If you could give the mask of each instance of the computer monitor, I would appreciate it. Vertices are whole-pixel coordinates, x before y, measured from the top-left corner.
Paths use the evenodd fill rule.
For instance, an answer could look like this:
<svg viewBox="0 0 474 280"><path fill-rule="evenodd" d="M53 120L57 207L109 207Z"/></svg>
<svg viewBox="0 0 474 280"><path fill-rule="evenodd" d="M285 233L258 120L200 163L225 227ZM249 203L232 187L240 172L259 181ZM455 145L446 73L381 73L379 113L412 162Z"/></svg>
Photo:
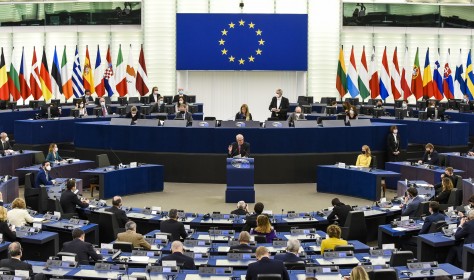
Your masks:
<svg viewBox="0 0 474 280"><path fill-rule="evenodd" d="M129 97L128 99L128 103L131 104L138 104L140 101L139 97Z"/></svg>
<svg viewBox="0 0 474 280"><path fill-rule="evenodd" d="M198 106L197 105L193 105L189 104L188 107L188 112L192 114L197 113L198 109Z"/></svg>
<svg viewBox="0 0 474 280"><path fill-rule="evenodd" d="M73 98L73 105L76 106L76 104L81 103L79 102L83 102L83 98Z"/></svg>
<svg viewBox="0 0 474 280"><path fill-rule="evenodd" d="M302 110L302 113L305 114L311 114L312 112L312 105L303 105L301 106Z"/></svg>
<svg viewBox="0 0 474 280"><path fill-rule="evenodd" d="M174 104L166 104L165 107L165 112L168 114L173 114L177 111L174 109L176 109Z"/></svg>
<svg viewBox="0 0 474 280"><path fill-rule="evenodd" d="M163 96L163 100L164 104L166 104L171 105L173 100L173 96Z"/></svg>
<svg viewBox="0 0 474 280"><path fill-rule="evenodd" d="M50 103L55 106L58 107L60 107L60 99L51 99Z"/></svg>
<svg viewBox="0 0 474 280"><path fill-rule="evenodd" d="M427 112L423 111L419 111L418 114L418 119L421 120L427 120Z"/></svg>
<svg viewBox="0 0 474 280"><path fill-rule="evenodd" d="M96 107L94 108L93 109L93 115L98 116L96 117L100 117L102 114L102 108L100 107Z"/></svg>
<svg viewBox="0 0 474 280"><path fill-rule="evenodd" d="M196 96L194 95L188 95L187 98L187 102L190 103L196 103Z"/></svg>
<svg viewBox="0 0 474 280"><path fill-rule="evenodd" d="M427 118L431 119L435 119L436 115L437 115L436 112L436 108L432 107L428 107L430 108L427 108L426 112L427 114Z"/></svg>
<svg viewBox="0 0 474 280"><path fill-rule="evenodd" d="M459 112L466 113L471 112L470 104L462 103L460 103L458 104L459 108Z"/></svg>
<svg viewBox="0 0 474 280"><path fill-rule="evenodd" d="M360 109L360 114L367 115L373 115L373 111L374 107L370 105L364 105L366 106L361 106Z"/></svg>
<svg viewBox="0 0 474 280"><path fill-rule="evenodd" d="M333 106L326 106L325 109L326 115L335 115L337 112L337 107Z"/></svg>
<svg viewBox="0 0 474 280"><path fill-rule="evenodd" d="M349 102L351 105L355 106L359 105L359 99L357 98L345 98L345 101Z"/></svg>
<svg viewBox="0 0 474 280"><path fill-rule="evenodd" d="M333 102L336 102L336 97L321 97L321 99L320 103L323 104L332 105Z"/></svg>
<svg viewBox="0 0 474 280"><path fill-rule="evenodd" d="M124 106L128 104L127 97L118 97L117 100L118 104L122 106Z"/></svg>
<svg viewBox="0 0 474 280"><path fill-rule="evenodd" d="M375 118L379 118L383 116L384 114L384 109L382 108L373 108L373 117Z"/></svg>
<svg viewBox="0 0 474 280"><path fill-rule="evenodd" d="M459 109L459 105L460 101L457 99L449 99L448 102L448 108L450 109L457 110Z"/></svg>
<svg viewBox="0 0 474 280"><path fill-rule="evenodd" d="M416 104L416 109L419 111L425 110L427 106L425 105L427 104L426 101L417 101Z"/></svg>
<svg viewBox="0 0 474 280"><path fill-rule="evenodd" d="M403 120L406 115L407 117L407 110L405 109L399 108L395 108L395 119Z"/></svg>
<svg viewBox="0 0 474 280"><path fill-rule="evenodd" d="M440 102L438 106L438 108L441 108L445 110L449 108L449 106L448 102Z"/></svg>
<svg viewBox="0 0 474 280"><path fill-rule="evenodd" d="M71 109L70 112L70 116L75 117L73 118L78 118L79 116L79 109Z"/></svg>
<svg viewBox="0 0 474 280"><path fill-rule="evenodd" d="M148 96L144 96L140 97L140 103L148 105L149 103L150 105L150 97Z"/></svg>
<svg viewBox="0 0 474 280"><path fill-rule="evenodd" d="M150 106L144 105L140 107L140 111L141 115L146 116L146 115L150 115L152 110L152 107Z"/></svg>
<svg viewBox="0 0 474 280"><path fill-rule="evenodd" d="M471 111L472 110L474 109L474 100L470 100L469 103Z"/></svg>
<svg viewBox="0 0 474 280"><path fill-rule="evenodd" d="M7 105L8 101L6 100L0 100L0 110L4 110L7 109Z"/></svg>
<svg viewBox="0 0 474 280"><path fill-rule="evenodd" d="M401 108L404 101L407 101L405 100L395 100L394 102L394 106L395 110L397 108Z"/></svg>
<svg viewBox="0 0 474 280"><path fill-rule="evenodd" d="M368 99L367 101L367 105L371 105L374 106L376 105L378 101L382 101L382 99Z"/></svg>
<svg viewBox="0 0 474 280"><path fill-rule="evenodd" d="M42 105L43 103L44 105L44 101L35 100L31 100L29 103L29 107L35 109L39 109Z"/></svg>
<svg viewBox="0 0 474 280"><path fill-rule="evenodd" d="M127 107L125 106L119 106L116 108L116 112L119 116L123 116L126 115L127 111Z"/></svg>
<svg viewBox="0 0 474 280"><path fill-rule="evenodd" d="M166 113L157 113L157 119L158 119L163 121L168 119L168 114Z"/></svg>
<svg viewBox="0 0 474 280"><path fill-rule="evenodd" d="M321 125L323 120L332 120L335 118L331 116L324 116L322 117L318 117L317 120L317 124L320 125Z"/></svg>
<svg viewBox="0 0 474 280"><path fill-rule="evenodd" d="M17 106L17 104L14 100L12 103L11 101L8 105L9 109L13 110L12 111L16 110Z"/></svg>

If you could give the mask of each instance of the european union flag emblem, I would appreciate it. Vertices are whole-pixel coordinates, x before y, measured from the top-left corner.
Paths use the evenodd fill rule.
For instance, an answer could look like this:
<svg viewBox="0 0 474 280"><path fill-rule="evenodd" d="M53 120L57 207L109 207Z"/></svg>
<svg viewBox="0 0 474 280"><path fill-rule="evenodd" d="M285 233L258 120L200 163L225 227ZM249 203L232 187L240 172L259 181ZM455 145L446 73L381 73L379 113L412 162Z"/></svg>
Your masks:
<svg viewBox="0 0 474 280"><path fill-rule="evenodd" d="M266 70L307 71L307 40L308 20L306 14L183 14L177 13L177 70Z"/></svg>

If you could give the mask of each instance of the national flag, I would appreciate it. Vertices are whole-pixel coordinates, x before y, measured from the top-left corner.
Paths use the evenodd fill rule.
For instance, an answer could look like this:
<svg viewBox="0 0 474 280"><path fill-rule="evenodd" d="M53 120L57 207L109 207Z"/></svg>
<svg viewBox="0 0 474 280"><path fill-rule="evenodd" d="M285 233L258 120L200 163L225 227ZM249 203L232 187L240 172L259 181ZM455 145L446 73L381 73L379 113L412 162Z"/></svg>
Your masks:
<svg viewBox="0 0 474 280"><path fill-rule="evenodd" d="M75 56L72 71L72 83L73 93L76 98L82 97L84 94L84 85L82 72L79 55L78 52L78 48L76 45Z"/></svg>
<svg viewBox="0 0 474 280"><path fill-rule="evenodd" d="M88 90L92 93L95 93L94 78L94 77L91 66L88 48L87 44L86 46L86 54L84 64L83 76L83 80L84 90Z"/></svg>
<svg viewBox="0 0 474 280"><path fill-rule="evenodd" d="M68 65L66 51L66 46L64 46L63 54L62 58L61 67L61 75L62 87L63 95L65 96L65 100L69 100L68 99L73 96L72 80L71 79L68 72Z"/></svg>
<svg viewBox="0 0 474 280"><path fill-rule="evenodd" d="M379 82L379 78L377 68L377 64L375 54L375 46L373 46L373 51L371 57L370 67L369 72L370 77L369 84L371 94L371 98L374 99L378 97L380 93Z"/></svg>
<svg viewBox="0 0 474 280"><path fill-rule="evenodd" d="M59 63L57 53L56 46L55 46L53 58L53 62L51 70L51 75L53 79L52 83L52 87L55 99L59 97L59 94L63 94L62 84L61 70L59 66Z"/></svg>
<svg viewBox="0 0 474 280"><path fill-rule="evenodd" d="M103 72L103 68L101 64L101 58L99 44L97 47L97 53L95 67L94 72L95 92L96 93L98 97L102 97L105 93L104 81Z"/></svg>
<svg viewBox="0 0 474 280"><path fill-rule="evenodd" d="M40 82L44 100L49 101L52 97L52 91L51 78L48 69L47 57L46 56L45 48L43 46L43 52L42 61L40 69Z"/></svg>
<svg viewBox="0 0 474 280"><path fill-rule="evenodd" d="M406 100L410 95L411 97L412 93L409 85L408 84L406 76L408 71L407 72L406 68L408 64L408 48L406 48L405 51L404 63L403 65L401 79L401 87L403 91L403 98Z"/></svg>
<svg viewBox="0 0 474 280"><path fill-rule="evenodd" d="M142 44L139 59L139 63L137 71L136 85L136 89L141 96L142 96L146 95L149 91L148 84L148 79L146 67L145 58L143 49L143 45Z"/></svg>
<svg viewBox="0 0 474 280"><path fill-rule="evenodd" d="M438 58L435 62L434 70L433 75L433 92L435 99L440 100L444 98L443 93L443 78L440 72L439 71L440 65L441 67L439 60L439 48L438 51Z"/></svg>
<svg viewBox="0 0 474 280"><path fill-rule="evenodd" d="M8 75L8 85L10 93L11 94L14 101L15 101L19 100L21 96L20 89L20 85L19 81L18 72L16 68L15 67L15 57L12 50L10 69Z"/></svg>
<svg viewBox="0 0 474 280"><path fill-rule="evenodd" d="M469 97L470 100L473 100L474 92L474 72L472 63L471 58L471 50L469 50L466 66L466 93Z"/></svg>
<svg viewBox="0 0 474 280"><path fill-rule="evenodd" d="M104 72L104 86L107 92L109 97L113 95L114 95L115 91L114 92L115 87L115 83L113 67L110 52L110 47L109 45L107 52L106 58L107 62L107 68Z"/></svg>
<svg viewBox="0 0 474 280"><path fill-rule="evenodd" d="M26 64L25 65L26 62L24 58L24 46L22 49L22 53L20 67L19 78L21 97L22 95L23 100L25 100L31 95L30 88L27 78L28 76Z"/></svg>
<svg viewBox="0 0 474 280"><path fill-rule="evenodd" d="M359 95L358 84L358 77L355 59L354 52L354 48L353 45L351 51L350 62L347 77L347 84L348 90L352 98L353 97L354 98Z"/></svg>
<svg viewBox="0 0 474 280"><path fill-rule="evenodd" d="M344 55L343 48L342 45L340 50L339 57L339 58L337 70L336 84L336 88L340 94L341 98L347 93L347 80L345 64L344 59Z"/></svg>
<svg viewBox="0 0 474 280"><path fill-rule="evenodd" d="M366 58L365 50L365 46L363 46L363 50L361 58L361 66L359 70L359 76L358 81L359 91L361 96L363 100L370 96L369 87L369 83L368 68Z"/></svg>
<svg viewBox="0 0 474 280"><path fill-rule="evenodd" d="M428 98L430 98L434 96L433 85L431 70L430 66L429 55L429 48L428 48L426 53L424 69L423 76L423 95Z"/></svg>
<svg viewBox="0 0 474 280"><path fill-rule="evenodd" d="M115 74L116 89L118 93L121 97L125 96L127 93L127 83L125 71L125 63L124 63L121 49L121 45L119 45L119 49L116 66L116 76Z"/></svg>
<svg viewBox="0 0 474 280"><path fill-rule="evenodd" d="M390 94L390 90L391 92L390 85L390 75L386 51L386 47L385 47L382 59L382 66L380 78L380 96L384 101Z"/></svg>
<svg viewBox="0 0 474 280"><path fill-rule="evenodd" d="M132 47L130 46L129 52L128 61L126 68L126 74L127 90L128 96L136 96L135 81L136 77L136 73L134 68L133 65L132 51Z"/></svg>
<svg viewBox="0 0 474 280"><path fill-rule="evenodd" d="M443 90L444 94L447 99L453 99L454 97L454 85L453 81L452 72L449 65L450 59L450 49L448 49L448 53L445 64L443 73Z"/></svg>
<svg viewBox="0 0 474 280"><path fill-rule="evenodd" d="M6 68L3 50L3 46L1 49L0 66L0 99L3 100L9 100L9 96L8 77L7 73Z"/></svg>
<svg viewBox="0 0 474 280"><path fill-rule="evenodd" d="M419 99L423 97L423 81L421 76L419 60L419 49L417 48L412 74L411 88L411 92L414 94L416 99Z"/></svg>
<svg viewBox="0 0 474 280"><path fill-rule="evenodd" d="M454 86L454 95L456 99L463 99L464 96L463 96L466 92L466 84L464 78L464 74L462 60L462 51L460 48L459 60L458 58L458 63L456 66Z"/></svg>
<svg viewBox="0 0 474 280"><path fill-rule="evenodd" d="M35 46L33 50L32 64L32 68L30 76L30 85L31 95L33 96L34 100L38 100L43 96L42 92L40 79L39 66L36 55Z"/></svg>
<svg viewBox="0 0 474 280"><path fill-rule="evenodd" d="M401 82L399 66L398 62L397 47L395 47L393 56L392 60L391 81L391 89L394 100L398 100L401 96L402 89L401 88Z"/></svg>

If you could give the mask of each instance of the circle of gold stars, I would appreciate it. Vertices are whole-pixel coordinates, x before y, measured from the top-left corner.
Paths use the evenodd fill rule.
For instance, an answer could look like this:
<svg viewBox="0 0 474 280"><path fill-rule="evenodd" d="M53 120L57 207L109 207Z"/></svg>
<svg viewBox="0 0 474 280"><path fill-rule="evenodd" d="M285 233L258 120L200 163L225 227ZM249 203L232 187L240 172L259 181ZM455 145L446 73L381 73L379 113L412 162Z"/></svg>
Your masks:
<svg viewBox="0 0 474 280"><path fill-rule="evenodd" d="M262 39L262 35L263 31L259 29L256 29L254 22L247 23L242 19L236 23L230 22L228 25L228 29L224 29L220 31L221 33L221 39L217 42L224 48L220 50L222 55L227 57L229 63L237 63L237 61L239 65L244 65L246 62L251 63L255 62L256 57L261 56L263 52L261 48L265 45L265 41ZM257 40L258 46L255 52L255 57L253 53L248 57L240 57L238 58L233 56L225 47L225 42L224 38L229 34L230 30L241 27L246 28L247 27L255 31L258 41Z"/></svg>

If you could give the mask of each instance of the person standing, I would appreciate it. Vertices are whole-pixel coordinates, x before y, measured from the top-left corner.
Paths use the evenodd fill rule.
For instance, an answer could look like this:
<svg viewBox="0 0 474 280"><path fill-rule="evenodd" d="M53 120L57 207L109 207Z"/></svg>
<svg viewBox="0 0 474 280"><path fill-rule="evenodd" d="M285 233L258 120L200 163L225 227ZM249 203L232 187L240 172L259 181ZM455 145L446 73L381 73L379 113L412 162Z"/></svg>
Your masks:
<svg viewBox="0 0 474 280"><path fill-rule="evenodd" d="M387 138L387 143L388 161L391 162L395 162L400 161L400 149L399 151L400 145L400 137L398 133L398 129L395 125L390 127L390 132Z"/></svg>
<svg viewBox="0 0 474 280"><path fill-rule="evenodd" d="M287 112L289 108L289 100L285 97L281 96L283 95L283 91L281 89L277 89L274 97L273 97L271 102L269 106L269 110L272 112L271 117L272 118L282 120L286 120L287 118Z"/></svg>

